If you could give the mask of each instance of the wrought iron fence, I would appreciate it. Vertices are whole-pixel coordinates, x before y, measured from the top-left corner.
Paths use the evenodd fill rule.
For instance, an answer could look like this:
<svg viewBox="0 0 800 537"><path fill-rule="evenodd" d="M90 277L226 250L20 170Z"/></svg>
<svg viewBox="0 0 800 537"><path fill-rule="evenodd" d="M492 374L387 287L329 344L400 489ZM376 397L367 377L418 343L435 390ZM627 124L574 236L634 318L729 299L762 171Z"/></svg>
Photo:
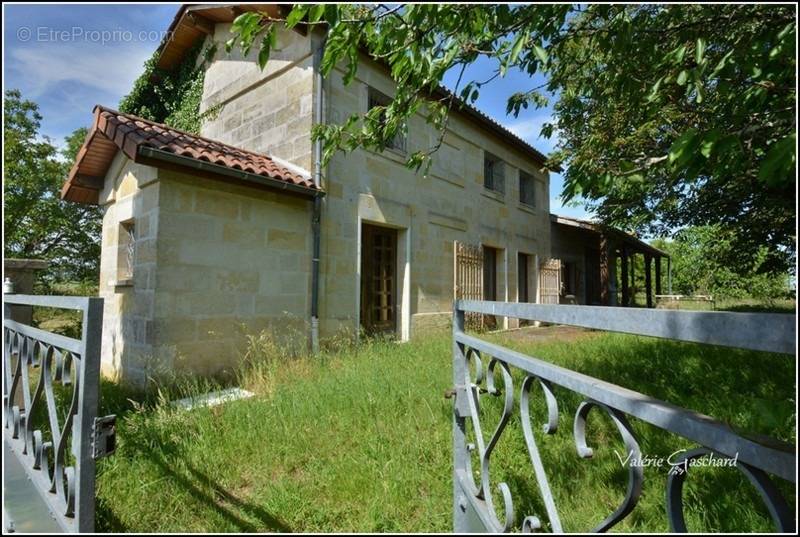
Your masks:
<svg viewBox="0 0 800 537"><path fill-rule="evenodd" d="M94 532L95 498L95 460L113 450L113 416L97 419L103 299L97 298L21 295L5 294L3 328L3 392L4 440L22 465L53 516L65 532ZM70 309L82 312L81 340L53 333L14 320L13 308L22 306Z"/></svg>
<svg viewBox="0 0 800 537"><path fill-rule="evenodd" d="M495 505L490 469L493 452L513 414L519 409L523 435L545 513L526 513L519 529L530 532L542 528L542 515L546 517L553 532L564 531L531 424L531 400L540 389L548 412L543 434L555 433L559 416L555 387L578 394L582 400L574 414L573 435L578 457L589 458L594 454L586 439L587 416L594 410L608 415L621 436L630 461L641 460L641 449L627 417L634 417L699 445L674 460L666 484L666 513L671 531L686 532L682 489L693 461L713 453L741 471L758 491L778 531L794 532L795 517L770 476L796 483L796 447L775 440L759 441L741 436L724 423L664 401L510 350L463 331L465 314L472 312L685 341L780 353L795 353L796 315L707 312L688 312L642 309L468 301L455 301L453 329L453 375L455 399L453 432L454 454L454 528L455 532L508 531L516 526L513 497L507 483L497 483L497 492L503 506ZM592 530L607 531L633 512L641 493L644 476L642 466L628 462L628 485L623 503ZM502 415L487 442L482 431L480 398L485 395L502 398ZM515 388L512 368L522 373L522 383ZM473 472L472 455L477 455L478 467ZM514 400L518 388L519 401Z"/></svg>

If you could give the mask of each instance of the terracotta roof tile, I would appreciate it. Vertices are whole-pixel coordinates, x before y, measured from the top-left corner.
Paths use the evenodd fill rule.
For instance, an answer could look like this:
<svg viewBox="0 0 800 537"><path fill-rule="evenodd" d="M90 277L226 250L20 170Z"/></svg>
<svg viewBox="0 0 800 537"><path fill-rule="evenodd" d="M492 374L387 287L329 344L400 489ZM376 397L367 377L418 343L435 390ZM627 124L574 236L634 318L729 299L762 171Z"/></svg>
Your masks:
<svg viewBox="0 0 800 537"><path fill-rule="evenodd" d="M115 152L109 151L107 141L111 142L129 158L137 162L141 160L141 148L146 147L188 158L242 171L306 188L311 191L318 190L310 176L279 162L267 155L256 153L175 129L171 127L97 105L94 110L95 118L94 123L62 190L62 198L83 203L90 202L97 203L97 195L102 187L102 183ZM86 192L87 179L97 187L94 194ZM102 165L97 165L91 157L98 157Z"/></svg>

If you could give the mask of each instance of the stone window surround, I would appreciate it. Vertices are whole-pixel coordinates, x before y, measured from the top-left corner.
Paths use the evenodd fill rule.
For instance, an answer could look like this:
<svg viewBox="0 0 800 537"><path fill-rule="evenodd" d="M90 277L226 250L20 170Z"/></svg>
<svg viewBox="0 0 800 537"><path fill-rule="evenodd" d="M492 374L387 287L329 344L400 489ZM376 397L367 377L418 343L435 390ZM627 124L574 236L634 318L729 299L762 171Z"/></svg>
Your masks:
<svg viewBox="0 0 800 537"><path fill-rule="evenodd" d="M133 282L135 266L136 231L134 218L129 218L118 222L117 227L117 257L116 278L113 283L113 287L128 287L133 286Z"/></svg>
<svg viewBox="0 0 800 537"><path fill-rule="evenodd" d="M392 98L370 85L367 85L367 103L366 110L367 112L377 105L383 106L387 106L391 103ZM407 154L408 140L408 135L404 136L398 133L395 137L395 139L391 141L392 145L388 145L384 148L399 155L405 156ZM395 145L396 143L399 147Z"/></svg>
<svg viewBox="0 0 800 537"><path fill-rule="evenodd" d="M519 186L519 199L520 205L528 208L535 209L536 207L536 199L537 181L533 174L529 173L524 170L518 170ZM532 199L532 203L529 203L523 199L523 182L524 180L528 182Z"/></svg>
<svg viewBox="0 0 800 537"><path fill-rule="evenodd" d="M491 192L502 198L505 196L506 189L505 176L506 163L498 156L484 149L484 171L483 184L485 192ZM492 169L492 174L491 185L487 184L487 168L489 167L489 163L491 163ZM497 179L500 179L501 184L498 189ZM499 170L499 174L495 173Z"/></svg>

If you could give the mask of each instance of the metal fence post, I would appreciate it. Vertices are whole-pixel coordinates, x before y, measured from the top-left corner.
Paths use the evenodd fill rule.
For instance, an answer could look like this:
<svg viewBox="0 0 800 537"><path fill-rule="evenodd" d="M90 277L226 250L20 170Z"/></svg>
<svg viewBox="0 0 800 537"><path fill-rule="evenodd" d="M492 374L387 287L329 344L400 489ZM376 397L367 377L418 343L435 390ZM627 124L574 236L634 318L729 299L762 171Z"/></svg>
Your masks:
<svg viewBox="0 0 800 537"><path fill-rule="evenodd" d="M457 335L463 333L465 325L465 312L460 310L456 299L453 310L453 387L454 391L453 402L453 515L453 531L457 533L465 533L470 531L467 514L467 499L462 489L458 475L458 471L469 471L469 453L466 447L467 443L465 425L465 418L459 414L459 398L465 391L464 381L465 375L465 363L463 353L463 346L457 340Z"/></svg>
<svg viewBox="0 0 800 537"><path fill-rule="evenodd" d="M83 348L80 375L80 383L81 389L79 398L80 418L72 439L79 441L76 455L80 461L76 484L77 497L76 510L77 532L94 532L95 498L95 462L92 443L94 422L98 412L102 328L103 298L87 298L86 308L83 312L82 333Z"/></svg>

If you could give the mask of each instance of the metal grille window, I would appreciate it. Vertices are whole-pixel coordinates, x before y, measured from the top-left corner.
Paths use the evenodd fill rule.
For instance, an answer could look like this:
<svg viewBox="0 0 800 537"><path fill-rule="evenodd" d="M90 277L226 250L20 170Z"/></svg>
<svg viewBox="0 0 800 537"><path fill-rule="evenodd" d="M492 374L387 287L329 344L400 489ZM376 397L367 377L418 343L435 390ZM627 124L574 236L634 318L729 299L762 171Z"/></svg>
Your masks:
<svg viewBox="0 0 800 537"><path fill-rule="evenodd" d="M133 278L133 274L135 247L135 226L133 221L128 221L120 223L118 243L118 263L117 278L119 281L130 280Z"/></svg>
<svg viewBox="0 0 800 537"><path fill-rule="evenodd" d="M377 106L386 107L391 104L392 99L386 95L370 87L368 94L368 110L371 110ZM404 152L406 151L407 143L407 137L401 132L397 132L393 138L387 142L386 147L399 151ZM385 112L381 113L380 120L382 124L385 120Z"/></svg>
<svg viewBox="0 0 800 537"><path fill-rule="evenodd" d="M505 192L504 171L504 164L502 160L488 152L484 152L484 186L488 189L502 194Z"/></svg>
<svg viewBox="0 0 800 537"><path fill-rule="evenodd" d="M520 171L519 180L520 202L526 205L533 207L535 206L535 180L531 175L523 171Z"/></svg>

